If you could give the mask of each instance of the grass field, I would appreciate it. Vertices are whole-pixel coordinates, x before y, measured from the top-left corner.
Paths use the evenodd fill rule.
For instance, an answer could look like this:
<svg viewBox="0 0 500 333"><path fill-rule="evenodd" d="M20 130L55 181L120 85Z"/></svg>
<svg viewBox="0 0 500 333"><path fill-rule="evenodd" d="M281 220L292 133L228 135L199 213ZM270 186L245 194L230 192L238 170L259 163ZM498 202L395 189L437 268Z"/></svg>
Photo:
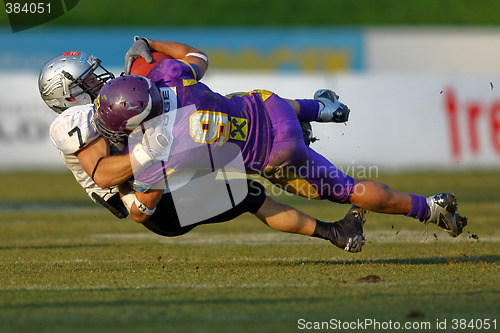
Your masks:
<svg viewBox="0 0 500 333"><path fill-rule="evenodd" d="M431 195L444 189L454 191L459 199L460 211L470 219L464 235L454 239L433 225L429 225L429 237L425 243L419 242L424 226L408 218L369 213L365 231L367 243L360 254L345 253L326 242L307 237L280 233L270 229L248 214L228 223L199 227L184 236L170 239L155 235L131 220L117 221L105 210L92 205L69 173L40 173L0 174L0 286L0 332L299 332L322 322L339 325L336 320L352 325L369 319L380 325L332 330L342 332L387 332L389 325L413 325L414 331L435 332L494 332L493 324L500 325L500 232L497 227L500 214L500 172L460 173L417 173L386 175L379 178L397 189ZM346 206L282 196L281 199L320 219L333 220L345 214ZM438 330L437 321L443 325L445 319L447 328ZM488 318L490 330L484 329Z"/></svg>

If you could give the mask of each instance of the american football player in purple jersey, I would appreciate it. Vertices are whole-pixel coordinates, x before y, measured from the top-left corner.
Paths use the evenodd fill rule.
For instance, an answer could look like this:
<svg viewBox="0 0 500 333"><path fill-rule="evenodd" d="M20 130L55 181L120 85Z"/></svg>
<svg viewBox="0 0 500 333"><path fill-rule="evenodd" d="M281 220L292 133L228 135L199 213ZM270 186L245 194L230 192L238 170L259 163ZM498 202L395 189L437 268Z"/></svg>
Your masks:
<svg viewBox="0 0 500 333"><path fill-rule="evenodd" d="M121 198L117 198L117 185L129 178L133 169L140 168L151 163L153 151L137 149L129 155L121 155L122 144L106 140L97 131L92 121L94 110L93 102L103 83L113 78L113 74L102 68L99 58L78 52L67 52L48 61L42 68L39 79L40 95L49 107L60 114L51 126L50 135L55 146L60 152L65 164L74 174L76 179L94 201L103 205L120 218L125 218L132 206L136 206L134 192ZM176 191L165 193L157 203L156 219L150 219L142 223L149 229L164 236L176 236L187 232L199 224L214 223L231 220L245 212L252 212L270 226L278 230L313 235L316 220L289 206L279 203L265 195L264 187L250 179L243 199L225 211L206 219L200 219L186 225L180 225L171 197ZM351 252L361 251L362 239L362 231L358 226L362 221L361 211L353 209L329 232L328 239L337 246ZM198 53L198 51L182 43L166 42L173 55L185 61L198 60L198 56L190 56L189 53ZM129 59L135 55L137 40L127 55ZM146 141L153 142L152 138L145 137ZM146 117L141 120L146 120L151 117ZM150 116L156 115L153 111ZM99 68L103 73L98 73Z"/></svg>
<svg viewBox="0 0 500 333"><path fill-rule="evenodd" d="M131 208L131 214L134 219L141 222L149 219L153 216L156 205L164 194L164 187L154 187L177 172L188 169L208 169L222 168L233 156L227 154L226 146L237 146L242 156L245 172L259 174L287 191L310 198L325 199L333 202L346 203L375 212L406 215L422 221L437 224L454 237L461 233L467 221L457 213L456 197L450 193L442 193L429 197L396 191L385 184L370 180L353 179L304 143L300 121L346 121L350 110L338 100L338 96L330 90L319 90L312 100L288 100L266 90L256 90L248 93L222 96L198 80L207 70L208 57L199 50L185 54L184 60L177 60L171 42L137 39L135 43L142 43L144 49L159 51L174 58L159 61L145 78L138 76L124 76L111 81L104 86L96 100L98 105L94 118L99 132L110 139L118 135L124 137L145 122L137 121L136 114L143 114L150 103L163 101L163 114L169 119L169 127L164 124L141 129L156 133L152 144L162 148L161 163L153 163L135 175L133 186L136 191L136 200ZM306 234L332 240L331 233L338 234L338 223L317 222ZM353 230L351 240L358 242L362 235L362 218L347 225ZM143 107L136 105L132 108L127 105L139 90L150 95L143 100ZM209 152L209 158L200 158L203 149ZM147 79L147 86L138 83ZM141 148L142 142L134 148Z"/></svg>

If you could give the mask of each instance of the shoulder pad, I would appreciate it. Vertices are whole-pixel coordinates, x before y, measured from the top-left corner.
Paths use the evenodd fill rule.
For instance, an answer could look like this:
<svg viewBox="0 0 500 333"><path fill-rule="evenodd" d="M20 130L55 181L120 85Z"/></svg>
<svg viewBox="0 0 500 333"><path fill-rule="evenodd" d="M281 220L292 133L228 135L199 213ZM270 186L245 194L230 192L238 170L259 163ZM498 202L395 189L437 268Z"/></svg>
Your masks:
<svg viewBox="0 0 500 333"><path fill-rule="evenodd" d="M80 150L99 137L99 134L90 122L93 115L93 106L89 104L87 105L82 105L69 108L58 116L50 126L50 137L55 147L65 154L73 154Z"/></svg>

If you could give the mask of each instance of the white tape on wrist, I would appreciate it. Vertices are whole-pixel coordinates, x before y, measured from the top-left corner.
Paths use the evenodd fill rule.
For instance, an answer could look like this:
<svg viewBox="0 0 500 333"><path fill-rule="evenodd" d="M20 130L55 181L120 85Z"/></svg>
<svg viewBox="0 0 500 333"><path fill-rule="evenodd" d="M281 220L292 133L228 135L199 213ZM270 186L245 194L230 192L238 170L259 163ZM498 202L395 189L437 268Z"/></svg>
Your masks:
<svg viewBox="0 0 500 333"><path fill-rule="evenodd" d="M185 57L190 56L191 56L203 59L208 65L209 62L208 57L206 55L199 53L189 53L185 55Z"/></svg>
<svg viewBox="0 0 500 333"><path fill-rule="evenodd" d="M133 191L131 191L121 197L121 199L129 213L130 213L131 208L133 203L134 203L135 197L135 192Z"/></svg>
<svg viewBox="0 0 500 333"><path fill-rule="evenodd" d="M142 166L144 166L153 159L152 158L152 157L143 150L141 144L139 144L134 147L133 154L138 163Z"/></svg>
<svg viewBox="0 0 500 333"><path fill-rule="evenodd" d="M142 213L150 216L155 212L156 208L156 206L154 209L150 209L145 205L140 202L136 197L134 201L134 202L137 207Z"/></svg>

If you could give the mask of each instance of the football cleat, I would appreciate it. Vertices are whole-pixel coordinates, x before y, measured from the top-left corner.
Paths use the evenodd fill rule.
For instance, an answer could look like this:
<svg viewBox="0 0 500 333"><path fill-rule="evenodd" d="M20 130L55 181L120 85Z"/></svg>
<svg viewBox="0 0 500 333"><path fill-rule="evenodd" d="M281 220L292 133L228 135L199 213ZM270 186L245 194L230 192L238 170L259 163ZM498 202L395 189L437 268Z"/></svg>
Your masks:
<svg viewBox="0 0 500 333"><path fill-rule="evenodd" d="M343 123L348 121L350 110L347 106L339 102L339 97L333 91L326 89L317 90L313 98L321 103L317 122L330 122Z"/></svg>
<svg viewBox="0 0 500 333"><path fill-rule="evenodd" d="M331 243L340 248L353 253L360 252L365 242L365 238L363 235L363 225L366 220L365 216L366 210L356 206L352 206L351 208L343 219L336 222L332 223L332 229L334 236L335 234L334 240L330 240Z"/></svg>
<svg viewBox="0 0 500 333"><path fill-rule="evenodd" d="M429 217L423 222L428 223L434 223L449 233L452 237L456 237L462 233L463 229L467 224L467 218L460 216L457 210L457 202L453 193L440 193L427 198L427 203L429 207L430 211Z"/></svg>

